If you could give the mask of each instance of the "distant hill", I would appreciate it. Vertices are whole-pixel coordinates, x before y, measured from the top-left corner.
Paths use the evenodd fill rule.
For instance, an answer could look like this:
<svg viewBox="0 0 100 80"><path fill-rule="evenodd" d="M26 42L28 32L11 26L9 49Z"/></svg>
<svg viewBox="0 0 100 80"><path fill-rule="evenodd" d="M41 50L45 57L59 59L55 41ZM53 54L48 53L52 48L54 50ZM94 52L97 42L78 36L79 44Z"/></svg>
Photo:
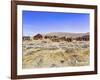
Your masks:
<svg viewBox="0 0 100 80"><path fill-rule="evenodd" d="M73 37L71 38L81 37L87 35L89 35L89 32L85 33L74 33L62 32L49 32L51 33L42 34L45 36L52 36L65 37Z"/></svg>

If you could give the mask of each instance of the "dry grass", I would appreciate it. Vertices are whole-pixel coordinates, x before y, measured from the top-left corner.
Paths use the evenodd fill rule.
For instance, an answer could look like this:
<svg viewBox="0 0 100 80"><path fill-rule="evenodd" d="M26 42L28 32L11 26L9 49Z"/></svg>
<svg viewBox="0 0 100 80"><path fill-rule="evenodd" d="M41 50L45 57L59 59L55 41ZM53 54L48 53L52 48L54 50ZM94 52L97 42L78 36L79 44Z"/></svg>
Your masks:
<svg viewBox="0 0 100 80"><path fill-rule="evenodd" d="M90 54L89 49L89 44L88 40L87 42L82 41L84 42L64 42L66 41L60 42L53 42L49 40L35 40L31 41L23 41L23 62L22 60L23 64L23 68L37 68L58 67L76 66L84 66L89 65L89 54L90 56L89 52Z"/></svg>

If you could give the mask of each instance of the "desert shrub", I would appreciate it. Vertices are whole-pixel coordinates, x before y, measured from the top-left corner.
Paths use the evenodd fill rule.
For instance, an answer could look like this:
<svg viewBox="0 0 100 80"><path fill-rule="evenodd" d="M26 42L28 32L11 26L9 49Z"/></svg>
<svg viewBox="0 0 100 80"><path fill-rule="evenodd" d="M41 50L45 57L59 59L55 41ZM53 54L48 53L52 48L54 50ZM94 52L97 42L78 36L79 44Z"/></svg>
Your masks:
<svg viewBox="0 0 100 80"><path fill-rule="evenodd" d="M57 65L55 64L51 64L50 68L51 67L57 67Z"/></svg>
<svg viewBox="0 0 100 80"><path fill-rule="evenodd" d="M47 43L47 41L42 41L42 43Z"/></svg>
<svg viewBox="0 0 100 80"><path fill-rule="evenodd" d="M68 48L66 47L61 47L62 50L66 50Z"/></svg>
<svg viewBox="0 0 100 80"><path fill-rule="evenodd" d="M86 50L82 53L85 54L89 56L90 51L89 50L89 49Z"/></svg>
<svg viewBox="0 0 100 80"><path fill-rule="evenodd" d="M81 47L83 48L87 48L89 46L86 44L82 44Z"/></svg>
<svg viewBox="0 0 100 80"><path fill-rule="evenodd" d="M75 49L73 48L67 48L65 51L65 53L74 53L75 51Z"/></svg>
<svg viewBox="0 0 100 80"><path fill-rule="evenodd" d="M27 44L31 46L32 45L34 45L34 43L29 43L31 44Z"/></svg>
<svg viewBox="0 0 100 80"><path fill-rule="evenodd" d="M54 50L58 49L58 47L51 45L53 46L49 46L48 49L49 50Z"/></svg>
<svg viewBox="0 0 100 80"><path fill-rule="evenodd" d="M32 55L33 52L32 51L28 51L25 55Z"/></svg>
<svg viewBox="0 0 100 80"><path fill-rule="evenodd" d="M75 66L77 62L76 58L71 56L70 58L69 56L68 65L71 66Z"/></svg>
<svg viewBox="0 0 100 80"><path fill-rule="evenodd" d="M34 47L29 46L31 47L27 47L26 49L30 49Z"/></svg>

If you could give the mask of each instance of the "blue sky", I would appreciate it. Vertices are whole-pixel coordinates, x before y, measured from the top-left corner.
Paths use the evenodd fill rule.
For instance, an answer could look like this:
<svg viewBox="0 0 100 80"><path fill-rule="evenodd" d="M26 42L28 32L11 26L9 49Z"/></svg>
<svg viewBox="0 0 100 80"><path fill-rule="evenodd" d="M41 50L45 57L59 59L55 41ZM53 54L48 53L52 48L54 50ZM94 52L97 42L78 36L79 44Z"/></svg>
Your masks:
<svg viewBox="0 0 100 80"><path fill-rule="evenodd" d="M84 33L89 32L89 14L75 13L68 13L52 12L44 12L28 11L23 11L22 13L22 17L23 31L23 35L25 35L29 36L34 35L38 33L42 33L45 34L43 33L56 32L65 32L80 33Z"/></svg>

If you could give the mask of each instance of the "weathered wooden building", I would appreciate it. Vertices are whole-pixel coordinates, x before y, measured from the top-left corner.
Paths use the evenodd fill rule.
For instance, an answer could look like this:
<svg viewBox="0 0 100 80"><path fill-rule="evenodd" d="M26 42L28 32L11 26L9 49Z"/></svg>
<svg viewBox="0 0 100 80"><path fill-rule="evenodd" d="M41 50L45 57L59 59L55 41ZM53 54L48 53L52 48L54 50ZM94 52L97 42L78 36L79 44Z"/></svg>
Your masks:
<svg viewBox="0 0 100 80"><path fill-rule="evenodd" d="M39 40L43 39L43 36L41 34L38 34L34 36L33 38L34 40L38 40L41 39Z"/></svg>
<svg viewBox="0 0 100 80"><path fill-rule="evenodd" d="M84 35L86 36L82 36L82 40L85 41L89 41L89 35Z"/></svg>
<svg viewBox="0 0 100 80"><path fill-rule="evenodd" d="M78 37L75 39L78 41L89 41L89 37L90 39L89 35L84 35L86 36Z"/></svg>
<svg viewBox="0 0 100 80"><path fill-rule="evenodd" d="M25 40L30 40L30 36L23 36L22 39Z"/></svg>

